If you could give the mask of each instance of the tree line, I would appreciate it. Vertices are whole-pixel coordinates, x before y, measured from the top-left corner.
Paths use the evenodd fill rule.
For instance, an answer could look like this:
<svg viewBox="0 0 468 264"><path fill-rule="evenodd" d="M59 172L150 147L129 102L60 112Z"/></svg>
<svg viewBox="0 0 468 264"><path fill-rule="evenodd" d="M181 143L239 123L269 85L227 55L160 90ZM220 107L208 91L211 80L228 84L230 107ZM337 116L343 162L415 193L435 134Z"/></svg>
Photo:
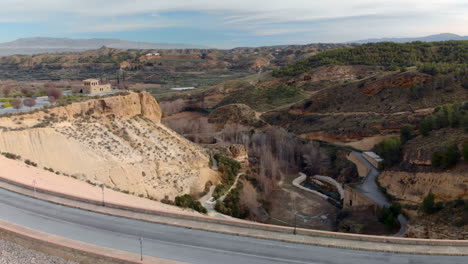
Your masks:
<svg viewBox="0 0 468 264"><path fill-rule="evenodd" d="M433 42L429 43L425 42L399 43L386 42L365 44L354 48L346 48L326 51L299 61L288 66L273 71L273 77L291 77L306 72L318 67L326 65L357 65L380 66L385 66L391 69L401 67L405 67L428 63L442 63L467 64L468 60L468 41L445 41L443 42Z"/></svg>

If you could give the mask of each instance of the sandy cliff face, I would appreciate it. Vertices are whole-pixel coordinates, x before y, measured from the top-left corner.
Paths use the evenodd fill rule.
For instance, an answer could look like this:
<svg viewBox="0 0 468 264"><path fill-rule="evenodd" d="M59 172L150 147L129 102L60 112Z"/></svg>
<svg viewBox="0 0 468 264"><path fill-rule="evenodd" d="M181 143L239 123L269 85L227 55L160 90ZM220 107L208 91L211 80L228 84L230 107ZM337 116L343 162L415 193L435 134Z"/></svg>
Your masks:
<svg viewBox="0 0 468 264"><path fill-rule="evenodd" d="M454 169L444 172L435 173L429 172L420 172L414 173L408 172L386 171L379 176L380 185L386 188L388 193L396 197L406 203L415 204L421 204L425 196L431 191L435 196L437 201L449 201L459 199L468 199L468 171L466 166L462 164L462 165Z"/></svg>
<svg viewBox="0 0 468 264"><path fill-rule="evenodd" d="M218 174L209 168L209 158L203 149L180 136L160 123L161 111L157 102L149 93L131 93L127 95L91 100L51 109L48 113L41 112L15 117L0 119L0 127L14 128L18 130L4 129L0 134L0 151L14 153L38 163L38 167L47 167L64 174L72 175L82 180L100 183L139 195L153 197L159 199L169 196L171 198L182 193L197 193L202 191L207 181L217 182Z"/></svg>

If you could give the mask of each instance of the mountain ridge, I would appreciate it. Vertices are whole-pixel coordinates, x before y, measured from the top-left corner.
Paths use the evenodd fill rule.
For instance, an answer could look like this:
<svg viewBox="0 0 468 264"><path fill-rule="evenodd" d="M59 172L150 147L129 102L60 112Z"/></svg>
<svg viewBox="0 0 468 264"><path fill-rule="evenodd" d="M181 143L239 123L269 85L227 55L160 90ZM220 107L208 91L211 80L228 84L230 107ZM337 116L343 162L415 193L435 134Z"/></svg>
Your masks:
<svg viewBox="0 0 468 264"><path fill-rule="evenodd" d="M372 38L346 42L349 43L355 43L362 44L366 43L385 42L392 42L401 43L417 41L428 42L438 41L457 40L468 40L468 36L463 36L451 33L442 33L438 34L435 34L426 36L418 37L396 38Z"/></svg>
<svg viewBox="0 0 468 264"><path fill-rule="evenodd" d="M32 37L30 38L21 38L8 42L0 43L0 56L19 55L30 55L47 52L52 53L73 52L97 49L103 46L120 49L178 49L201 48L209 48L201 45L196 45L176 43L160 43L142 42L117 39L101 38L83 39L61 38L39 37Z"/></svg>

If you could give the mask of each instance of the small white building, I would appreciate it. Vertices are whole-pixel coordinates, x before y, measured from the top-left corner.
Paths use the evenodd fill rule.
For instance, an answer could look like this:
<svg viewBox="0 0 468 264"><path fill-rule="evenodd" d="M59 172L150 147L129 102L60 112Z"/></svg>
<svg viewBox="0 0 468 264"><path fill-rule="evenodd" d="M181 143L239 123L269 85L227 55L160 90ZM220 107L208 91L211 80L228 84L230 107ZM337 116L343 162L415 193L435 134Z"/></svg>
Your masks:
<svg viewBox="0 0 468 264"><path fill-rule="evenodd" d="M160 53L147 53L145 56L149 57L152 56L160 56Z"/></svg>
<svg viewBox="0 0 468 264"><path fill-rule="evenodd" d="M380 163L384 160L379 156L379 155L374 152L369 151L367 152L363 152L363 157L368 161L375 167L378 168Z"/></svg>

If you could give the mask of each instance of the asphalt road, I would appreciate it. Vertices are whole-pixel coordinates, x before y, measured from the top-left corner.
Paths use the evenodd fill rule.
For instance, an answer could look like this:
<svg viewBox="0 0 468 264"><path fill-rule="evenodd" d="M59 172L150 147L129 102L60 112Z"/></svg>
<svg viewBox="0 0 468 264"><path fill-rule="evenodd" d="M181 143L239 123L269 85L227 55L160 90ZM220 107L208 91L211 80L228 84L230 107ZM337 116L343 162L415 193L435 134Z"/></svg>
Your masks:
<svg viewBox="0 0 468 264"><path fill-rule="evenodd" d="M139 254L139 237L143 237L143 251L145 255L193 263L253 264L260 263L354 263L364 264L387 263L443 263L447 264L456 263L466 263L466 257L446 256L412 255L348 250L304 245L249 238L195 230L114 217L58 205L24 196L0 189L0 219L37 230L89 243Z"/></svg>
<svg viewBox="0 0 468 264"><path fill-rule="evenodd" d="M376 203L381 206L390 206L390 203L386 197L382 192L378 186L376 180L380 173L371 163L364 158L362 153L353 151L358 157L358 158L362 160L370 170L369 174L367 176L356 189L364 195L372 200ZM398 220L400 223L401 228L394 236L398 237L402 237L406 232L406 228L408 220L402 214L398 215Z"/></svg>

